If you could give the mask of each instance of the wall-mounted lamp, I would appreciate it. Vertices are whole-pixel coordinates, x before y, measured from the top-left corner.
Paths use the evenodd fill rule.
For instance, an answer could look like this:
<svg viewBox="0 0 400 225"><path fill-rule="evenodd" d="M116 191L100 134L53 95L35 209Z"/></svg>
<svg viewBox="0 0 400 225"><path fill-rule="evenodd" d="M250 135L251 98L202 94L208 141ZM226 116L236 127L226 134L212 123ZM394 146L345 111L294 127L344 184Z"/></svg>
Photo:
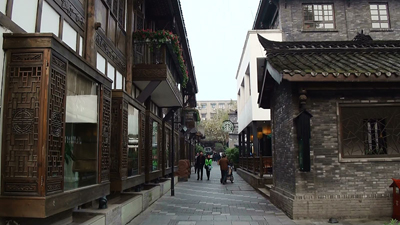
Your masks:
<svg viewBox="0 0 400 225"><path fill-rule="evenodd" d="M263 134L262 131L258 131L257 134L257 139L259 139L259 140L263 138Z"/></svg>
<svg viewBox="0 0 400 225"><path fill-rule="evenodd" d="M263 126L262 128L262 132L264 135L268 135L271 134L271 127L269 126Z"/></svg>
<svg viewBox="0 0 400 225"><path fill-rule="evenodd" d="M250 142L253 142L253 134L251 134L250 137Z"/></svg>

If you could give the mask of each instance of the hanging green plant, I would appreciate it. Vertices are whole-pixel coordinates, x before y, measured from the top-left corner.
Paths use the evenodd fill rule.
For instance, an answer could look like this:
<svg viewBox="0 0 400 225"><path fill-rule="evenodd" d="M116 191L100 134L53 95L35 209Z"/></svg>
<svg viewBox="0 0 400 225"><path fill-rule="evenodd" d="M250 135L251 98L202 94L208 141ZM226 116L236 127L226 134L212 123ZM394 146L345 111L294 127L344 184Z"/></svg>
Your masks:
<svg viewBox="0 0 400 225"><path fill-rule="evenodd" d="M148 29L146 30L138 30L134 32L133 31L133 36L134 40L139 41L143 41L156 42L160 45L157 47L161 47L161 43L162 44L168 43L171 44L173 52L176 54L181 72L183 76L182 83L182 87L186 87L189 78L188 73L188 71L185 62L183 58L183 51L180 44L178 36L169 31L164 30L160 30L154 31Z"/></svg>

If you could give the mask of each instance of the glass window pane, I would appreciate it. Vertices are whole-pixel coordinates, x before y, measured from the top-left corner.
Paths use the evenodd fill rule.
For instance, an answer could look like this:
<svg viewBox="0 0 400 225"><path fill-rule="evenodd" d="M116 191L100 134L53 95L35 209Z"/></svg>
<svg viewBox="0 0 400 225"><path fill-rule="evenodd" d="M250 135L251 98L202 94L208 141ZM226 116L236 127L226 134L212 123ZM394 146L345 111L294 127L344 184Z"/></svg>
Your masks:
<svg viewBox="0 0 400 225"><path fill-rule="evenodd" d="M387 19L388 21L388 17L386 16L381 16L380 20L386 21Z"/></svg>
<svg viewBox="0 0 400 225"><path fill-rule="evenodd" d="M389 24L387 23L381 23L381 28L387 29L388 27L389 29Z"/></svg>
<svg viewBox="0 0 400 225"><path fill-rule="evenodd" d="M387 7L386 6L386 5L379 5L379 9L385 9L385 11Z"/></svg>
<svg viewBox="0 0 400 225"><path fill-rule="evenodd" d="M325 28L329 29L333 29L334 28L334 24L332 23L326 23L325 26Z"/></svg>
<svg viewBox="0 0 400 225"><path fill-rule="evenodd" d="M52 33L56 35L57 36L59 36L59 32L60 16L45 0L43 3L42 15L40 32L43 33Z"/></svg>
<svg viewBox="0 0 400 225"><path fill-rule="evenodd" d="M378 16L371 16L371 19L376 21L380 19L379 18Z"/></svg>
<svg viewBox="0 0 400 225"><path fill-rule="evenodd" d="M98 101L97 84L84 76L79 70L71 66L68 68L67 85L66 115L65 138L66 136L65 151L64 176L64 189L69 190L98 183L97 182L97 173L98 159L97 155L98 143Z"/></svg>
<svg viewBox="0 0 400 225"><path fill-rule="evenodd" d="M75 51L76 51L77 41L77 33L64 19L63 24L62 40L70 47Z"/></svg>
<svg viewBox="0 0 400 225"><path fill-rule="evenodd" d="M378 15L378 10L371 10L371 15Z"/></svg>
<svg viewBox="0 0 400 225"><path fill-rule="evenodd" d="M12 17L11 19L28 33L35 33L36 20L37 14L37 8L38 0L15 0L13 1L12 10Z"/></svg>
<svg viewBox="0 0 400 225"><path fill-rule="evenodd" d="M117 72L116 77L116 89L122 89L123 78L122 74L117 71L116 74Z"/></svg>
<svg viewBox="0 0 400 225"><path fill-rule="evenodd" d="M376 5L370 5L370 9L378 9L378 6Z"/></svg>
<svg viewBox="0 0 400 225"><path fill-rule="evenodd" d="M329 21L333 21L333 16L329 16Z"/></svg>
<svg viewBox="0 0 400 225"><path fill-rule="evenodd" d="M372 23L372 28L380 28L380 24L378 23Z"/></svg>
<svg viewBox="0 0 400 225"><path fill-rule="evenodd" d="M380 15L387 15L387 11L385 10L380 10L379 13L380 11Z"/></svg>
<svg viewBox="0 0 400 225"><path fill-rule="evenodd" d="M152 140L152 164L151 171L159 170L157 169L159 168L158 165L159 161L158 160L158 124L157 122L153 122Z"/></svg>
<svg viewBox="0 0 400 225"><path fill-rule="evenodd" d="M107 63L107 77L110 78L113 82L112 86L114 90L115 84L114 80L115 76L115 67L114 67L109 63Z"/></svg>
<svg viewBox="0 0 400 225"><path fill-rule="evenodd" d="M139 110L130 105L128 107L128 176L138 175L139 173L139 150L138 146L139 140Z"/></svg>
<svg viewBox="0 0 400 225"><path fill-rule="evenodd" d="M105 59L101 54L97 53L96 62L96 68L101 72L104 74L106 74L105 71L106 65L106 61Z"/></svg>
<svg viewBox="0 0 400 225"><path fill-rule="evenodd" d="M0 0L0 12L1 12L5 15L6 14L6 10L7 0Z"/></svg>
<svg viewBox="0 0 400 225"><path fill-rule="evenodd" d="M79 38L79 43L80 41L79 46L80 46L79 51L79 55L82 56L83 54L83 47L84 49L83 42L83 38L81 35Z"/></svg>

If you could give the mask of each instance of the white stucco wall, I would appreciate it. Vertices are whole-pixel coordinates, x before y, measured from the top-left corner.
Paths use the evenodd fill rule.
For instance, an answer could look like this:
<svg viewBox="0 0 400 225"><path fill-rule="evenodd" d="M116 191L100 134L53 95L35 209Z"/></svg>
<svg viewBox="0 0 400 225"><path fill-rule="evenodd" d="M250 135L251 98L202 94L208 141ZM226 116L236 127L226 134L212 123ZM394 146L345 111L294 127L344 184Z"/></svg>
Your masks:
<svg viewBox="0 0 400 225"><path fill-rule="evenodd" d="M248 31L238 69L236 76L237 84L237 92L241 93L240 98L238 95L238 129L240 133L247 125L253 121L261 121L270 120L270 114L269 110L259 108L257 103L258 97L257 70L257 58L265 57L265 53L264 49L259 42L257 34L259 34L267 39L275 41L282 41L282 31L278 30L252 30ZM249 90L246 84L244 88L241 86L242 80L246 80L246 70L249 65L250 77L250 85L251 93L250 97L247 97Z"/></svg>

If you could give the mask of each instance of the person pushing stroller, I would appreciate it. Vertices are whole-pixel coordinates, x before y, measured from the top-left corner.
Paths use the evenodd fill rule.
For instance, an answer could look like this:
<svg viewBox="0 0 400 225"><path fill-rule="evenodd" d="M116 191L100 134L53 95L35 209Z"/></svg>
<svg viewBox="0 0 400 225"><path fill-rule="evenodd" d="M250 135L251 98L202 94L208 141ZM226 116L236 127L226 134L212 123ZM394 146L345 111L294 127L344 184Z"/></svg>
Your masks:
<svg viewBox="0 0 400 225"><path fill-rule="evenodd" d="M221 177L220 181L222 184L226 184L226 183L228 172L229 166L228 168L229 162L229 160L227 158L225 152L224 154L223 152L222 157L218 162L218 163L220 166L221 173Z"/></svg>

